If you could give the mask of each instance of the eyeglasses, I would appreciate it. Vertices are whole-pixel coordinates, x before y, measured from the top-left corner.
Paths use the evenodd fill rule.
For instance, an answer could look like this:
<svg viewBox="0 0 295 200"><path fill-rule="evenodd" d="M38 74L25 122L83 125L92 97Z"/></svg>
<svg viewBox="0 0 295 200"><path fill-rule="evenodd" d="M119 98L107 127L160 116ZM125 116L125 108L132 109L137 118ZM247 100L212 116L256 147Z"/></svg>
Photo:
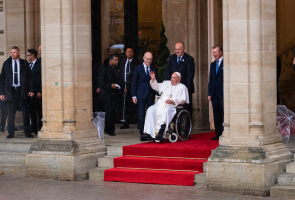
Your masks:
<svg viewBox="0 0 295 200"><path fill-rule="evenodd" d="M143 58L147 59L146 60L151 61L153 60L145 57Z"/></svg>

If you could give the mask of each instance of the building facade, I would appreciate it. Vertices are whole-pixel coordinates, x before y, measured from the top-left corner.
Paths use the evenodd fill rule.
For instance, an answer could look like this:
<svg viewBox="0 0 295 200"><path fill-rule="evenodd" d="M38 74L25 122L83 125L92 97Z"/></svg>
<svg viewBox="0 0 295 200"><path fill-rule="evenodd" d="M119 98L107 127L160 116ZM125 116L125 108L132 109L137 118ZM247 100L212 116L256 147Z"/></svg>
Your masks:
<svg viewBox="0 0 295 200"><path fill-rule="evenodd" d="M165 24L169 51L174 54L174 45L178 40L185 43L187 53L194 57L196 68L194 83L197 91L193 94L194 120L194 127L202 131L212 127L212 113L208 99L208 86L209 66L212 61L211 47L218 43L224 46L224 94L225 110L224 133L220 140L220 145L213 153L207 165L208 189L260 195L265 195L276 181L277 175L283 172L284 167L291 159L291 153L281 144L281 137L276 128L277 82L276 78L277 56L281 57L282 69L280 81L281 102L292 102L294 97L287 94L294 75L291 67L292 55L291 51L295 48L294 29L288 22L293 19L295 3L291 0L166 0L159 1L127 0L5 0L1 4L0 21L0 62L9 57L10 48L15 45L20 47L21 57L25 58L26 49L42 47L43 128L27 156L27 174L31 177L49 178L63 180L72 180L86 177L87 171L95 165L96 158L105 154L106 149L104 143L96 137L96 133L92 124L93 84L99 66L107 55L106 51L109 46L121 43L139 48L138 55L144 50L152 51L157 56L161 21ZM258 174L268 174L262 177Z"/></svg>

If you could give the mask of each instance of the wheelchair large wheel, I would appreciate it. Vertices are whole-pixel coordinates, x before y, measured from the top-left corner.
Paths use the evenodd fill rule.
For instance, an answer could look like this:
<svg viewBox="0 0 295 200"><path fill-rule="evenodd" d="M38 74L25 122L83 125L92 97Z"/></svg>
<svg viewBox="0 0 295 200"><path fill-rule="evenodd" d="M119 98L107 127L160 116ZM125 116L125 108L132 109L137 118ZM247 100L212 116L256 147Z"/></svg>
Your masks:
<svg viewBox="0 0 295 200"><path fill-rule="evenodd" d="M178 114L177 116L175 128L176 130L176 132L180 140L184 141L188 139L189 139L191 133L192 127L192 123L191 119L190 114L187 110L181 110Z"/></svg>

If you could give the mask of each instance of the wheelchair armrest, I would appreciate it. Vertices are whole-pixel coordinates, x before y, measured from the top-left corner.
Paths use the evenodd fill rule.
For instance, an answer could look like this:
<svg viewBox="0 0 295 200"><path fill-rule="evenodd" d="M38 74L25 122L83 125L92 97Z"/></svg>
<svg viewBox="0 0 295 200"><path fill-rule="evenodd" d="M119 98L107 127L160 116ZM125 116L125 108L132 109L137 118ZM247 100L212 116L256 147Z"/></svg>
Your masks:
<svg viewBox="0 0 295 200"><path fill-rule="evenodd" d="M187 108L189 104L185 103L183 104L178 104L176 108L179 109L186 109Z"/></svg>

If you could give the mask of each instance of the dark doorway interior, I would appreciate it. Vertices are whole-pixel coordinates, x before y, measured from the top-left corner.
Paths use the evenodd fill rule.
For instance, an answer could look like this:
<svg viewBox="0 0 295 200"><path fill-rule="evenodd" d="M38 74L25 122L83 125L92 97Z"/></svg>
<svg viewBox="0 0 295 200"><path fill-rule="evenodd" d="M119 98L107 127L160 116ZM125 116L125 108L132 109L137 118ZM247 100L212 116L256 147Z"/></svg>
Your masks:
<svg viewBox="0 0 295 200"><path fill-rule="evenodd" d="M102 66L102 54L101 33L101 13L100 15L101 7L101 0L91 0L91 22L92 52L92 80L93 100L93 111L103 111L102 105L99 101L99 95L95 92L98 87L98 73L100 69Z"/></svg>

